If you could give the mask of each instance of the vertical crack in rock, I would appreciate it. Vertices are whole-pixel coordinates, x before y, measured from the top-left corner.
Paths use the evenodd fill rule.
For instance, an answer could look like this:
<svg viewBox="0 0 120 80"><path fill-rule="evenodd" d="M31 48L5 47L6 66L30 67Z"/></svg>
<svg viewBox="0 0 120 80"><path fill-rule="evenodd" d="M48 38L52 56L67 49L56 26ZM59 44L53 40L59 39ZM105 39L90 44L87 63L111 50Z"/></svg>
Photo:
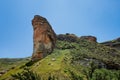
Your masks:
<svg viewBox="0 0 120 80"><path fill-rule="evenodd" d="M37 15L35 15L32 21L33 28L34 32L33 37L33 41L34 45L33 48L32 61L39 60L43 58L49 54L52 53L53 50L55 46L56 40L56 35L51 26L47 20L47 19L44 18L44 17Z"/></svg>

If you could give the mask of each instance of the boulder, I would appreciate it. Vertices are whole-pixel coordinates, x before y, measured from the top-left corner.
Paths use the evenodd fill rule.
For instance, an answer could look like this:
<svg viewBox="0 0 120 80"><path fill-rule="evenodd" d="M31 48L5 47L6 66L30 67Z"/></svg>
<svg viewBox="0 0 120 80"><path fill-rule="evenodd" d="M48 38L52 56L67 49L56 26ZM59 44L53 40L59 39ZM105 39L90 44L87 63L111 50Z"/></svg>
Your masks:
<svg viewBox="0 0 120 80"><path fill-rule="evenodd" d="M0 73L1 75L6 73L8 71L6 70L2 70L4 71L0 71Z"/></svg>
<svg viewBox="0 0 120 80"><path fill-rule="evenodd" d="M33 44L34 44L33 48L32 61L34 61L39 60L43 58L49 54L52 53L53 50L55 46L56 40L56 35L51 26L47 20L47 19L41 16L37 15L35 15L32 21L33 31L34 29L33 40Z"/></svg>
<svg viewBox="0 0 120 80"><path fill-rule="evenodd" d="M97 42L97 38L93 36L81 36L80 39L84 39L92 42Z"/></svg>

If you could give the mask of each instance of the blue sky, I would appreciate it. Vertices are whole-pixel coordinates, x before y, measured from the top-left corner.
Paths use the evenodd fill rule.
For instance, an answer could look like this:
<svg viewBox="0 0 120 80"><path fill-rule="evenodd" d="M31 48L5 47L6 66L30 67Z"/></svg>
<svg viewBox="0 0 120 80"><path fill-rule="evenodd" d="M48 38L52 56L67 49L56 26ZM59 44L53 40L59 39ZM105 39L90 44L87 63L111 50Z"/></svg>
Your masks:
<svg viewBox="0 0 120 80"><path fill-rule="evenodd" d="M46 17L50 23L57 34L72 33L76 34L77 36L90 35L96 36L98 38L98 42L101 42L114 39L120 37L120 0L0 0L0 58L5 57L13 58L18 57L25 57L30 56L32 55L33 47L33 31L31 23L32 18L36 15L40 15Z"/></svg>

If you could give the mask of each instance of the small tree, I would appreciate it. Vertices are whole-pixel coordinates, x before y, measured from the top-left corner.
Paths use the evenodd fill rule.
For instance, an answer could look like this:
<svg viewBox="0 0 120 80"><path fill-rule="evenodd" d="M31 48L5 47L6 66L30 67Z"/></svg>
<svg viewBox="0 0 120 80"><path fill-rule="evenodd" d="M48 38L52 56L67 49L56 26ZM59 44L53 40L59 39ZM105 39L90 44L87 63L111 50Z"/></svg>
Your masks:
<svg viewBox="0 0 120 80"><path fill-rule="evenodd" d="M88 69L84 69L83 72L87 79L87 80L91 80L93 76L94 71L99 67L96 65L95 64L93 61L91 62L90 63L90 67L89 65Z"/></svg>

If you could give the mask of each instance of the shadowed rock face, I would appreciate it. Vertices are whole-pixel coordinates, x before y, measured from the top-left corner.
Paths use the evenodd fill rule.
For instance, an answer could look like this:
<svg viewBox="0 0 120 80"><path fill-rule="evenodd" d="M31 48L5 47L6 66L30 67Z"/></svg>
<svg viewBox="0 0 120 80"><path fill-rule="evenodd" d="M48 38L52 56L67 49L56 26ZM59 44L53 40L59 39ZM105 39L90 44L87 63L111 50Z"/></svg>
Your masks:
<svg viewBox="0 0 120 80"><path fill-rule="evenodd" d="M62 41L75 42L79 39L78 38L75 34L71 34L67 33L65 34L61 34L57 35L57 39Z"/></svg>
<svg viewBox="0 0 120 80"><path fill-rule="evenodd" d="M56 40L56 35L48 21L44 18L38 15L35 15L33 21L32 19L33 31L34 29L33 40L34 44L33 51L32 59L33 61L38 60L43 58L52 52L55 46Z"/></svg>

